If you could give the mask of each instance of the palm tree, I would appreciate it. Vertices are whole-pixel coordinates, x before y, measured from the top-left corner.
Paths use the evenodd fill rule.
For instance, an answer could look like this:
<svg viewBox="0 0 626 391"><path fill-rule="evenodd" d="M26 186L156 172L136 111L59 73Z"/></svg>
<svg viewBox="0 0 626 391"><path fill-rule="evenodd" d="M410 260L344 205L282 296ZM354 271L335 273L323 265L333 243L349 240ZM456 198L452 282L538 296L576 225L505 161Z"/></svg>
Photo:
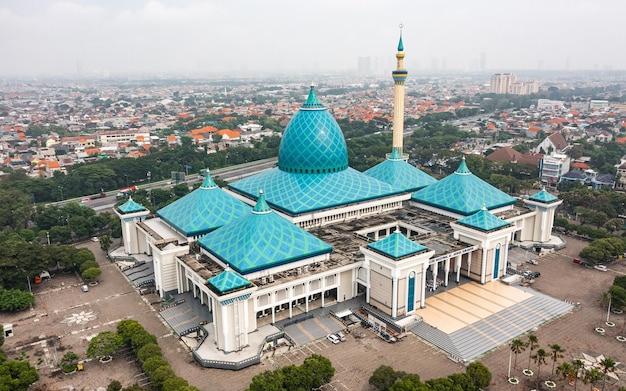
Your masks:
<svg viewBox="0 0 626 391"><path fill-rule="evenodd" d="M530 366L532 357L532 353L538 346L538 339L536 335L532 334L531 333L528 337L528 341L526 345L529 349L529 356L528 369L530 369Z"/></svg>
<svg viewBox="0 0 626 391"><path fill-rule="evenodd" d="M562 349L559 344L554 344L549 346L551 351L551 358L553 362L552 369L552 374L554 374L555 365L557 360L564 357L563 353L565 352L565 349Z"/></svg>
<svg viewBox="0 0 626 391"><path fill-rule="evenodd" d="M526 343L520 339L513 339L510 343L510 348L513 353L514 353L515 357L514 364L514 368L516 368L517 359L518 355L519 354L525 350L527 346L527 343Z"/></svg>
<svg viewBox="0 0 626 391"><path fill-rule="evenodd" d="M603 378L602 391L604 391L604 388L607 374L614 371L616 367L616 363L612 358L608 357L605 358L599 362L599 364L602 370L603 376Z"/></svg>
<svg viewBox="0 0 626 391"><path fill-rule="evenodd" d="M564 362L557 366L556 369L556 374L559 378L559 380L568 380L572 376L575 369L569 362Z"/></svg>
<svg viewBox="0 0 626 391"><path fill-rule="evenodd" d="M581 359L576 359L571 362L574 368L574 377L575 375L574 384L574 391L576 391L579 374L581 368L584 368L584 364Z"/></svg>
<svg viewBox="0 0 626 391"><path fill-rule="evenodd" d="M583 380L585 384L591 384L591 388L603 377L603 373L601 371L594 367L593 367L588 370L585 371L584 375Z"/></svg>
<svg viewBox="0 0 626 391"><path fill-rule="evenodd" d="M541 366L547 364L546 359L547 358L549 357L549 353L544 350L545 349L539 348L541 349L538 349L536 354L532 356L532 357L534 361L537 365L538 366L537 373L537 381L538 383L537 388L539 388L540 372L540 370Z"/></svg>

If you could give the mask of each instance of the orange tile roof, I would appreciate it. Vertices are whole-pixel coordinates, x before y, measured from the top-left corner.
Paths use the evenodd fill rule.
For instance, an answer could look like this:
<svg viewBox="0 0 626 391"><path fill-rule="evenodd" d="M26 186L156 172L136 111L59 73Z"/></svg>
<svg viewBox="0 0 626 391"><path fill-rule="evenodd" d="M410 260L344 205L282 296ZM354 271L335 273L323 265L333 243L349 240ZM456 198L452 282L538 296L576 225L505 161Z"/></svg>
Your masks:
<svg viewBox="0 0 626 391"><path fill-rule="evenodd" d="M226 135L230 138L232 139L235 138L240 137L240 132L238 132L228 129L223 129L219 131L218 130L217 134L222 135Z"/></svg>
<svg viewBox="0 0 626 391"><path fill-rule="evenodd" d="M58 161L49 161L48 163L48 167L49 169L60 168L60 165Z"/></svg>

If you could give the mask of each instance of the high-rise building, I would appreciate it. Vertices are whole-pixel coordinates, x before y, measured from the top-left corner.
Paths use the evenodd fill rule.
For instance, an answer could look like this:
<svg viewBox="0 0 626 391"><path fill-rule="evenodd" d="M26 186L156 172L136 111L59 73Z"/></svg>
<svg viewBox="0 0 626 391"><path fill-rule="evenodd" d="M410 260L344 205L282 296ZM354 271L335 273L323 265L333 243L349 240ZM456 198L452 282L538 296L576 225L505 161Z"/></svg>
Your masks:
<svg viewBox="0 0 626 391"><path fill-rule="evenodd" d="M490 89L490 93L501 94L505 94L509 93L509 89L511 84L515 83L516 79L515 75L511 73L498 73L491 76Z"/></svg>
<svg viewBox="0 0 626 391"><path fill-rule="evenodd" d="M369 57L358 57L358 71L359 75L369 75L372 73L371 58Z"/></svg>

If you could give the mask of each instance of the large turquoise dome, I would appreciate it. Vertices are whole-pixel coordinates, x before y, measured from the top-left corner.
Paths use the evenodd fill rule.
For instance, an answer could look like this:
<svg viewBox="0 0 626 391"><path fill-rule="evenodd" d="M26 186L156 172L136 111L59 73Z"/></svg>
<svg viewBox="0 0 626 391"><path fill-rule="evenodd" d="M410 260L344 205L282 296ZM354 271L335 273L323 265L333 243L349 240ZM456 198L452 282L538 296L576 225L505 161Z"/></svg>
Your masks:
<svg viewBox="0 0 626 391"><path fill-rule="evenodd" d="M347 146L342 132L337 122L323 105L319 101L312 86L307 100L300 110L296 113L286 128L280 144L278 160L278 166L280 170L293 173L314 174L331 173L346 170L348 166L348 159Z"/></svg>

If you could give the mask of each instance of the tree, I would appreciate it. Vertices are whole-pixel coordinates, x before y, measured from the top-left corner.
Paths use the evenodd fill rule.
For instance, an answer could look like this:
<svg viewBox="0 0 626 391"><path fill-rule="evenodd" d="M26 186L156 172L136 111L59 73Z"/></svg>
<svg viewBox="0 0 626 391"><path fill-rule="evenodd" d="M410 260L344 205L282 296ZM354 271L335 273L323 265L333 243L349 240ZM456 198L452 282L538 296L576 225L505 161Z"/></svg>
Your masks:
<svg viewBox="0 0 626 391"><path fill-rule="evenodd" d="M191 387L185 379L177 376L173 376L165 380L162 387L162 391L190 391L196 387Z"/></svg>
<svg viewBox="0 0 626 391"><path fill-rule="evenodd" d="M551 351L551 358L553 362L552 368L552 372L550 373L554 374L555 365L558 359L564 357L563 353L565 352L565 349L562 349L559 344L554 344L549 346L549 347Z"/></svg>
<svg viewBox="0 0 626 391"><path fill-rule="evenodd" d="M122 386L120 382L116 380L112 380L107 387L107 391L120 391L122 388Z"/></svg>
<svg viewBox="0 0 626 391"><path fill-rule="evenodd" d="M576 391L577 386L577 382L579 377L580 370L584 368L584 364L582 360L578 359L571 361L572 365L574 369L574 377L575 375L574 382L574 391Z"/></svg>
<svg viewBox="0 0 626 391"><path fill-rule="evenodd" d="M123 345L122 338L118 334L111 331L106 331L100 333L96 336L92 338L89 344L87 351L87 356L91 358L105 358L109 357L118 349Z"/></svg>
<svg viewBox="0 0 626 391"><path fill-rule="evenodd" d="M265 371L253 377L250 386L248 387L248 391L284 391L283 382L284 376L282 371Z"/></svg>
<svg viewBox="0 0 626 391"><path fill-rule="evenodd" d="M169 364L164 358L160 357L151 357L144 362L142 366L142 368L150 377L159 367L164 366L168 366L169 368Z"/></svg>
<svg viewBox="0 0 626 391"><path fill-rule="evenodd" d="M131 340L134 334L144 329L140 323L135 320L130 319L126 319L119 322L116 328L117 332L122 338L123 343L130 346L131 344Z"/></svg>
<svg viewBox="0 0 626 391"><path fill-rule="evenodd" d="M108 252L108 250L110 247L112 243L111 237L108 235L103 235L99 237L100 248L105 252Z"/></svg>
<svg viewBox="0 0 626 391"><path fill-rule="evenodd" d="M92 280L101 275L102 272L100 268L95 267L91 267L84 271L81 275L82 278L86 280Z"/></svg>
<svg viewBox="0 0 626 391"><path fill-rule="evenodd" d="M520 339L513 339L510 343L509 347L515 356L514 365L513 367L516 368L517 359L519 354L525 351L527 344L523 341Z"/></svg>
<svg viewBox="0 0 626 391"><path fill-rule="evenodd" d="M153 384L157 390L161 389L166 380L176 377L174 371L169 364L168 365L164 365L157 368L151 374L150 378Z"/></svg>
<svg viewBox="0 0 626 391"><path fill-rule="evenodd" d="M327 358L317 354L313 354L305 359L302 365L303 369L308 372L311 379L310 388L319 388L323 385L330 382L335 372L332 362Z"/></svg>
<svg viewBox="0 0 626 391"><path fill-rule="evenodd" d="M576 374L576 370L574 366L567 362L562 362L556 369L556 373L559 377L559 380L563 380L567 381L573 376Z"/></svg>
<svg viewBox="0 0 626 391"><path fill-rule="evenodd" d="M601 379L603 378L603 373L597 368L593 367L585 371L583 378L583 382L586 384L591 384L592 387Z"/></svg>
<svg viewBox="0 0 626 391"><path fill-rule="evenodd" d="M487 387L491 383L492 374L485 365L479 362L473 362L468 365L466 369L466 373L473 381L477 389L482 389Z"/></svg>
<svg viewBox="0 0 626 391"><path fill-rule="evenodd" d="M391 366L381 365L374 371L372 375L369 379L368 383L376 388L381 391L388 391L390 388L398 379L396 372Z"/></svg>
<svg viewBox="0 0 626 391"><path fill-rule="evenodd" d="M160 347L156 344L152 343L148 343L139 349L136 354L141 363L145 362L148 358L153 357L162 357L162 351Z"/></svg>
<svg viewBox="0 0 626 391"><path fill-rule="evenodd" d="M1 323L0 326L0 348L1 348L5 340L4 331L3 325ZM0 361L2 361L1 359Z"/></svg>
<svg viewBox="0 0 626 391"><path fill-rule="evenodd" d="M99 268L99 264L95 261L90 260L83 263L79 266L79 272L82 273L86 270L90 268Z"/></svg>
<svg viewBox="0 0 626 391"><path fill-rule="evenodd" d="M603 375L602 391L604 391L604 388L606 380L607 374L611 372L614 372L616 368L616 363L613 359L609 357L606 357L598 363L602 371Z"/></svg>
<svg viewBox="0 0 626 391"><path fill-rule="evenodd" d="M528 341L527 341L526 345L529 349L529 354L528 369L530 369L530 365L532 357L532 351L538 347L538 339L536 335L532 334L531 333L528 337Z"/></svg>
<svg viewBox="0 0 626 391"><path fill-rule="evenodd" d="M31 366L27 361L16 361L12 360L0 363L0 390L5 391L27 391L30 385L36 382L39 378L36 369Z"/></svg>
<svg viewBox="0 0 626 391"><path fill-rule="evenodd" d="M69 373L75 370L77 366L79 358L77 354L72 351L68 351L63 357L61 361L61 366L63 370L65 373Z"/></svg>
<svg viewBox="0 0 626 391"><path fill-rule="evenodd" d="M546 360L549 356L549 355L544 349L540 348L539 347L536 354L532 356L533 359L538 368L537 371L537 381L539 382L540 378L540 374L541 366L547 364Z"/></svg>
<svg viewBox="0 0 626 391"><path fill-rule="evenodd" d="M30 307L34 301L35 297L32 293L23 291L18 289L12 289L8 290L0 288L0 312L11 312L20 311L26 309Z"/></svg>
<svg viewBox="0 0 626 391"><path fill-rule="evenodd" d="M140 349L147 344L151 343L158 344L156 337L148 332L142 328L142 330L139 330L132 335L131 340L131 345L135 353Z"/></svg>

